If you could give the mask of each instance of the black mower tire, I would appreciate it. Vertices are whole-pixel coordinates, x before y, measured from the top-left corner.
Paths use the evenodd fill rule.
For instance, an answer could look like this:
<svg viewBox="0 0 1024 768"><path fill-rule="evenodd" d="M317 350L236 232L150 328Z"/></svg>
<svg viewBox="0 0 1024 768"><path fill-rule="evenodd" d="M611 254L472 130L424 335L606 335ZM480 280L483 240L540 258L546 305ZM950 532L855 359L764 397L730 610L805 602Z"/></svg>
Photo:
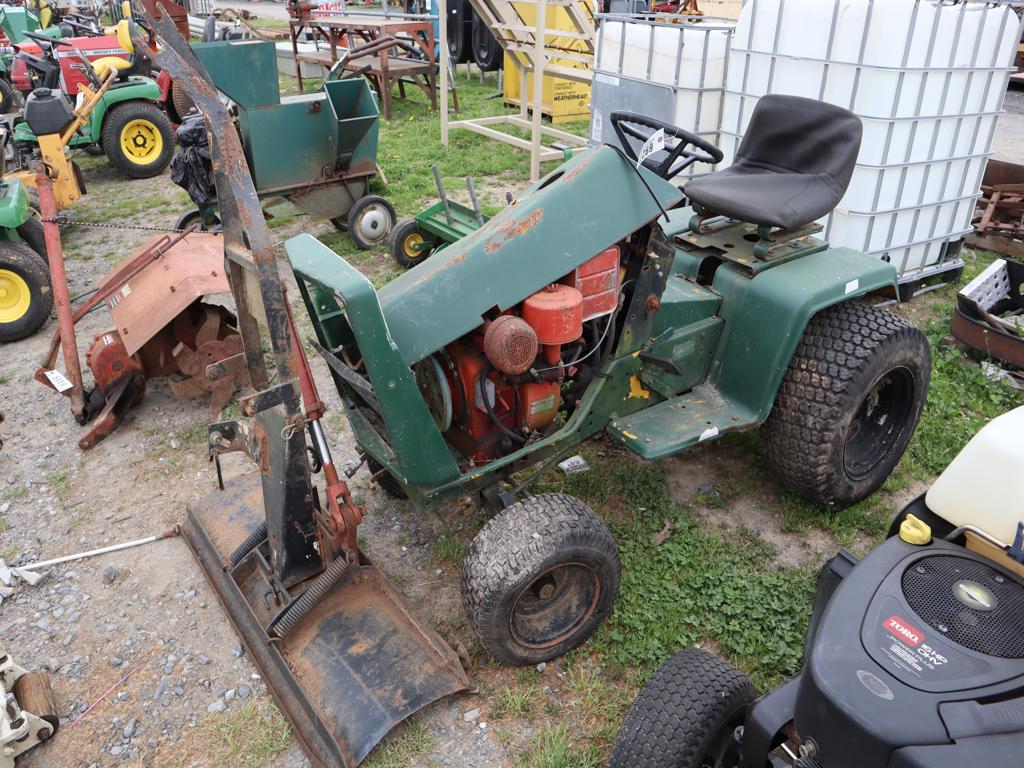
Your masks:
<svg viewBox="0 0 1024 768"><path fill-rule="evenodd" d="M85 153L90 156L97 157L105 155L105 151L102 144L102 141L83 146L82 148Z"/></svg>
<svg viewBox="0 0 1024 768"><path fill-rule="evenodd" d="M432 254L432 248L418 251L413 250L413 245L425 242L433 243L433 238L422 233L416 219L405 219L397 224L392 230L389 236L389 247L392 258L400 266L406 269L412 268L426 260Z"/></svg>
<svg viewBox="0 0 1024 768"><path fill-rule="evenodd" d="M397 223L397 213L389 201L378 195L366 195L356 200L347 215L347 231L358 247L363 250L372 250L386 243L390 233Z"/></svg>
<svg viewBox="0 0 1024 768"><path fill-rule="evenodd" d="M42 222L35 217L31 217L16 229L18 235L41 260L45 268L49 270L48 254L45 242L44 228Z"/></svg>
<svg viewBox="0 0 1024 768"><path fill-rule="evenodd" d="M106 116L103 123L101 142L109 161L124 174L135 179L151 178L162 174L170 163L175 145L175 134L170 121L165 113L153 103L142 101L127 101L114 106ZM136 162L126 156L121 147L121 133L134 121L142 121L150 126L149 130L157 132L160 138L159 151L153 153L153 158L145 162Z"/></svg>
<svg viewBox="0 0 1024 768"><path fill-rule="evenodd" d="M675 654L659 668L643 688L626 716L614 746L608 768L700 768L706 765L716 768L734 768L739 763L728 756L717 754L736 727L742 725L747 709L756 696L754 685L748 677L720 657L698 648L689 648Z"/></svg>
<svg viewBox="0 0 1024 768"><path fill-rule="evenodd" d="M468 61L471 57L472 33L472 17L475 13L470 4L469 0L451 0L448 9L448 42L450 61L453 65Z"/></svg>
<svg viewBox="0 0 1024 768"><path fill-rule="evenodd" d="M20 107L19 100L23 106L23 99L7 78L0 78L0 114L6 114L17 111Z"/></svg>
<svg viewBox="0 0 1024 768"><path fill-rule="evenodd" d="M508 665L530 665L556 658L582 644L607 618L618 595L621 578L621 561L616 543L608 528L589 507L568 494L547 493L531 496L509 506L488 522L472 541L463 564L460 586L463 604L470 623L484 647L496 661Z"/></svg>
<svg viewBox="0 0 1024 768"><path fill-rule="evenodd" d="M501 46L490 32L483 20L474 11L472 20L471 33L472 58L482 72L495 71L502 68L504 52Z"/></svg>
<svg viewBox="0 0 1024 768"><path fill-rule="evenodd" d="M375 480L376 484L391 498L403 500L408 498L407 494L398 481L389 473L389 472L385 472ZM372 476L385 469L380 463L373 459L368 459L367 464Z"/></svg>
<svg viewBox="0 0 1024 768"><path fill-rule="evenodd" d="M769 467L780 480L799 495L832 511L844 508L871 495L884 483L903 455L919 421L930 383L931 357L927 339L921 331L889 311L858 301L849 301L821 311L810 320L786 372L771 411L760 432L761 451Z"/></svg>
<svg viewBox="0 0 1024 768"><path fill-rule="evenodd" d="M0 306L0 343L14 342L31 336L48 320L53 305L53 299L49 271L42 263L38 255L23 243L1 241L0 246ZM28 301L22 310L19 295Z"/></svg>

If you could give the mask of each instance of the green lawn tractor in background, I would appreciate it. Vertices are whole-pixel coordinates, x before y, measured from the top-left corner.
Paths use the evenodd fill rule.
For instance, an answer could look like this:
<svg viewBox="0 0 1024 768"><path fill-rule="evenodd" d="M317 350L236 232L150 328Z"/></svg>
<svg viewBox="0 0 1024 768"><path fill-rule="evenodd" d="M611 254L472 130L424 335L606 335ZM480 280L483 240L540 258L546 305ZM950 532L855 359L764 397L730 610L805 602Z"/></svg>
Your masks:
<svg viewBox="0 0 1024 768"><path fill-rule="evenodd" d="M53 305L50 276L42 224L33 214L27 189L20 179L0 179L0 343L15 341L33 335L48 319Z"/></svg>
<svg viewBox="0 0 1024 768"><path fill-rule="evenodd" d="M64 137L64 144L72 149L101 146L112 165L131 178L149 178L161 174L169 164L173 153L175 137L170 120L158 104L162 96L160 87L150 75L152 68L151 50L141 38L134 21L123 19L115 26L119 46L131 55L128 59L110 55L90 62L79 52L83 70L94 89L102 89L100 96L93 104L87 120L75 132ZM55 48L72 44L60 39L52 39L27 31L26 36L39 44L42 52L40 57L19 53L31 66L44 75L39 91L46 90L63 100L59 85L60 67ZM15 122L13 138L22 155L32 155L38 144L38 138L25 120ZM117 76L108 83L104 74L112 69Z"/></svg>
<svg viewBox="0 0 1024 768"><path fill-rule="evenodd" d="M435 164L432 169L439 196L439 202L429 207L413 218L401 220L392 231L389 237L390 252L394 260L403 268L410 268L421 262L432 254L466 236L485 224L488 218L482 214L471 177L466 178L467 188L473 207L469 208L454 201L449 200L443 185L438 168Z"/></svg>
<svg viewBox="0 0 1024 768"><path fill-rule="evenodd" d="M493 657L509 664L535 664L577 647L608 615L619 588L620 564L616 545L603 521L577 499L561 494L521 495L545 469L571 456L582 440L603 431L644 459L658 459L731 433L759 428L766 462L787 486L828 510L850 505L879 489L901 457L920 418L930 379L930 350L922 332L868 300L876 292L895 297L896 273L886 262L815 239L816 221L836 206L849 182L860 145L861 123L847 110L797 97L769 96L760 100L734 166L678 188L669 181L693 162L717 163L723 154L705 139L660 121L621 111L610 118L627 152L603 145L577 156L548 175L491 220L376 291L359 271L308 234L287 240L285 249L315 328L317 347L331 369L360 451L385 490L406 496L421 509L476 491L496 514L470 545L463 568L462 594L469 621ZM663 130L671 146L639 163L633 142L644 142ZM801 136L800 146L774 141L779 133Z"/></svg>
<svg viewBox="0 0 1024 768"><path fill-rule="evenodd" d="M804 666L797 676L757 699L752 681L723 659L701 648L684 649L665 662L641 691L625 719L613 751L609 768L965 768L969 766L1019 766L1024 755L1024 578L1024 406L1001 415L982 428L927 491L906 506L893 523L889 539L861 560L844 549L822 568L804 648Z"/></svg>
<svg viewBox="0 0 1024 768"><path fill-rule="evenodd" d="M14 45L27 40L26 32L33 32L51 38L63 37L61 29L55 25L41 25L37 14L25 7L2 5L0 9L0 114L6 114L14 110L21 99L11 79L11 67L15 53Z"/></svg>

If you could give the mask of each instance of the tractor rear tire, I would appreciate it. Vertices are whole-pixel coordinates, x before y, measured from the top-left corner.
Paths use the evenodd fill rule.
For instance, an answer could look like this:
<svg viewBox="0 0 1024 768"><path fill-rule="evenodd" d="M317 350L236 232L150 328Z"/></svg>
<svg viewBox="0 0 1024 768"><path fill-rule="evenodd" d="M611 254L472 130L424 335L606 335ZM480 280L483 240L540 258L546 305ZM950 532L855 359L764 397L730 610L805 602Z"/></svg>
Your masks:
<svg viewBox="0 0 1024 768"><path fill-rule="evenodd" d="M609 768L735 768L739 763L739 756L733 736L735 729L744 723L746 711L756 695L755 687L748 677L719 657L699 648L689 648L677 653L658 669L641 691L625 718L613 750Z"/></svg>
<svg viewBox="0 0 1024 768"><path fill-rule="evenodd" d="M557 657L582 644L609 615L618 593L621 579L621 564L618 549L611 532L590 508L569 494L549 493L532 496L509 506L488 522L472 541L463 564L461 586L463 604L469 620L485 649L499 662L511 665L537 664Z"/></svg>
<svg viewBox="0 0 1024 768"><path fill-rule="evenodd" d="M392 229L389 238L390 253L397 264L405 269L409 269L426 260L431 254L433 248L426 248L422 250L416 250L415 246L425 243L432 243L433 239L429 235L425 235L420 231L418 223L415 219L405 219Z"/></svg>
<svg viewBox="0 0 1024 768"><path fill-rule="evenodd" d="M919 421L930 382L931 362L929 344L922 332L892 313L854 300L827 309L812 317L785 374L770 415L761 428L761 450L771 470L796 493L831 510L846 507L872 494L884 483L903 455Z"/></svg>
<svg viewBox="0 0 1024 768"><path fill-rule="evenodd" d="M365 195L357 200L348 212L347 229L351 237L358 247L364 250L372 250L387 242L388 237L397 222L397 215L392 205L383 197L376 195Z"/></svg>
<svg viewBox="0 0 1024 768"><path fill-rule="evenodd" d="M46 269L49 270L48 254L45 242L45 238L43 225L41 221L35 217L31 217L16 229L18 235L31 249L34 253L40 257Z"/></svg>
<svg viewBox="0 0 1024 768"><path fill-rule="evenodd" d="M104 119L101 144L111 164L128 176L135 179L150 178L160 175L169 165L175 145L175 135L171 124L165 113L154 104L144 101L128 101L114 106Z"/></svg>
<svg viewBox="0 0 1024 768"><path fill-rule="evenodd" d="M22 243L0 242L0 343L17 341L33 335L48 319L53 303L52 289L48 269L42 264L38 254Z"/></svg>

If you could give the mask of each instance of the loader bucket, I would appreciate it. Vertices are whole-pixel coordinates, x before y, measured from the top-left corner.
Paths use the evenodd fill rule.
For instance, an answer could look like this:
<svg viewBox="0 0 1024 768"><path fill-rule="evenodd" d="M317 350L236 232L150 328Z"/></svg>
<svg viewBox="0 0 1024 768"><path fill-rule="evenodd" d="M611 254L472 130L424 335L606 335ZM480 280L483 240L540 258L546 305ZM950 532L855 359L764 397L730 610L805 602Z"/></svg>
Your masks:
<svg viewBox="0 0 1024 768"><path fill-rule="evenodd" d="M393 726L426 705L449 694L470 688L458 657L430 627L411 613L383 573L368 561L349 571L286 638L272 640L265 629L274 616L274 590L283 588L271 578L264 544L232 568L229 564L230 555L265 518L259 472L249 472L190 507L182 532L266 683L311 760L322 767L356 767ZM302 592L302 583L288 590L294 595Z"/></svg>

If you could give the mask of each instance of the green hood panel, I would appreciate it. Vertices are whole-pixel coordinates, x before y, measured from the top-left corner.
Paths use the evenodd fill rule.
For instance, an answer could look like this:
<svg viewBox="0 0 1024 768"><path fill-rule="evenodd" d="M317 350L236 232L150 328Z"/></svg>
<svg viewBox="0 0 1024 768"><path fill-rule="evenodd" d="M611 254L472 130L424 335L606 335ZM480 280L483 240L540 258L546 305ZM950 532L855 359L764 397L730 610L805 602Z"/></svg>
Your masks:
<svg viewBox="0 0 1024 768"><path fill-rule="evenodd" d="M0 227L7 229L13 229L25 223L30 218L29 197L24 185L19 179L8 179L0 183Z"/></svg>
<svg viewBox="0 0 1024 768"><path fill-rule="evenodd" d="M379 291L379 301L390 333L405 363L412 365L481 324L483 314L496 307L503 311L563 276L656 218L661 211L631 165L610 147L600 146L578 155L535 184L515 205L507 208L474 233L432 255L429 259L398 277ZM676 187L642 168L644 180L666 210L678 204L683 196Z"/></svg>

